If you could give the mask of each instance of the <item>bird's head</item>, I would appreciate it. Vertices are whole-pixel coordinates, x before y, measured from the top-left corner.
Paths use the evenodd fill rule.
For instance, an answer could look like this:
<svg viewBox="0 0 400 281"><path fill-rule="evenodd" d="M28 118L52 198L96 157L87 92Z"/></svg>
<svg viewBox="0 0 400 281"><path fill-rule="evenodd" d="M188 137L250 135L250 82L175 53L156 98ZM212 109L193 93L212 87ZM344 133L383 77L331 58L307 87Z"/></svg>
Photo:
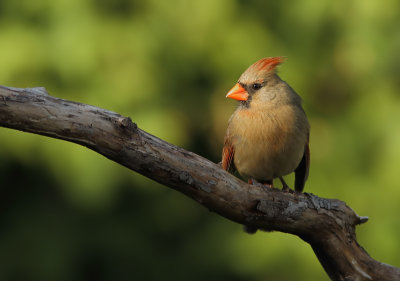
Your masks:
<svg viewBox="0 0 400 281"><path fill-rule="evenodd" d="M274 99L276 95L276 91L274 85L281 80L276 76L276 67L280 64L284 62L285 58L283 57L271 57L261 59L250 66L240 77L238 81L232 89L228 93L226 97L240 101L242 105L249 106L251 101L255 98L265 101L269 101Z"/></svg>

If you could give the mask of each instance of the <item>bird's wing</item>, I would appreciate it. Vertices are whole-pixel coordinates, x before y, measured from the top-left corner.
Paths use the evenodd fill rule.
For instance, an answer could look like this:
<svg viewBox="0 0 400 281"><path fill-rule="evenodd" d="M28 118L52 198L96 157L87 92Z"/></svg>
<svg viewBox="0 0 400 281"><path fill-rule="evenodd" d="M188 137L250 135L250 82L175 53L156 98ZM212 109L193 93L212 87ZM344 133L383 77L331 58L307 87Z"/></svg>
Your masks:
<svg viewBox="0 0 400 281"><path fill-rule="evenodd" d="M305 183L308 177L309 172L310 160L310 154L309 143L307 139L307 142L305 146L304 153L301 161L297 168L295 170L295 190L300 192L303 191Z"/></svg>
<svg viewBox="0 0 400 281"><path fill-rule="evenodd" d="M234 148L231 141L231 138L227 135L224 140L224 145L222 153L222 160L221 165L222 169L223 169L229 172L233 172L234 170L234 165L233 161L234 155Z"/></svg>

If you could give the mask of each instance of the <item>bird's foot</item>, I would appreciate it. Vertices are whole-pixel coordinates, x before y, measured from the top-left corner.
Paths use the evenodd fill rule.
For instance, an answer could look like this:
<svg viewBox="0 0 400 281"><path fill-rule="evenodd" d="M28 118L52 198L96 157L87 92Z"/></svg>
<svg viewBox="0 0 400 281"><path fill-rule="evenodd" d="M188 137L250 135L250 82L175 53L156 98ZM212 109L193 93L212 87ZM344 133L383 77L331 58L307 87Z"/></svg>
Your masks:
<svg viewBox="0 0 400 281"><path fill-rule="evenodd" d="M296 192L293 190L288 186L284 186L282 189L283 192L288 193L294 194Z"/></svg>
<svg viewBox="0 0 400 281"><path fill-rule="evenodd" d="M279 177L279 178L281 182L283 187L282 186L282 191L286 193L294 193L294 192L287 184L282 177Z"/></svg>
<svg viewBox="0 0 400 281"><path fill-rule="evenodd" d="M262 187L273 188L273 184L272 180L264 181L265 182L260 182L252 178L251 177L248 181L248 183L252 185L256 185Z"/></svg>
<svg viewBox="0 0 400 281"><path fill-rule="evenodd" d="M269 188L273 188L273 184L272 181L270 182L266 182L262 183L263 186Z"/></svg>

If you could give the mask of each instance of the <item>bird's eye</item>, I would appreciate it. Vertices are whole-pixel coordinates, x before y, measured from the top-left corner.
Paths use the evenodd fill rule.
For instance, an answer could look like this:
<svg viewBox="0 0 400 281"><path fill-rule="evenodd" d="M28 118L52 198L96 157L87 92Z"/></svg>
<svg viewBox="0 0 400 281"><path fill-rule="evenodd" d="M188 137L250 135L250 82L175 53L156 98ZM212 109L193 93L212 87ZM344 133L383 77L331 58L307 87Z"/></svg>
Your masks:
<svg viewBox="0 0 400 281"><path fill-rule="evenodd" d="M255 83L251 85L251 86L253 90L257 90L261 88L263 86L259 83Z"/></svg>

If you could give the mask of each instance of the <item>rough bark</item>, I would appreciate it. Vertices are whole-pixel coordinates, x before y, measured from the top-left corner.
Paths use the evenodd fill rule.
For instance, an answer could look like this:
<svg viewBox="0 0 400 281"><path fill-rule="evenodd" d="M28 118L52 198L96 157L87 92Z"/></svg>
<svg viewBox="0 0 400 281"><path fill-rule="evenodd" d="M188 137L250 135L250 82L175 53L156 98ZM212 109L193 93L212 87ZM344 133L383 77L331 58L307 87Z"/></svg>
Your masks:
<svg viewBox="0 0 400 281"><path fill-rule="evenodd" d="M52 137L76 143L87 147L124 166L178 191L195 200L210 210L235 222L268 231L279 231L296 235L310 244L326 272L332 280L400 280L400 269L374 260L368 254L356 241L355 226L367 221L367 217L360 217L343 202L335 199L324 199L308 193L286 193L276 189L251 186L226 172L216 164L200 156L168 143L141 130L127 117L96 107L49 96L44 88L33 88L19 89L0 86L0 126Z"/></svg>

